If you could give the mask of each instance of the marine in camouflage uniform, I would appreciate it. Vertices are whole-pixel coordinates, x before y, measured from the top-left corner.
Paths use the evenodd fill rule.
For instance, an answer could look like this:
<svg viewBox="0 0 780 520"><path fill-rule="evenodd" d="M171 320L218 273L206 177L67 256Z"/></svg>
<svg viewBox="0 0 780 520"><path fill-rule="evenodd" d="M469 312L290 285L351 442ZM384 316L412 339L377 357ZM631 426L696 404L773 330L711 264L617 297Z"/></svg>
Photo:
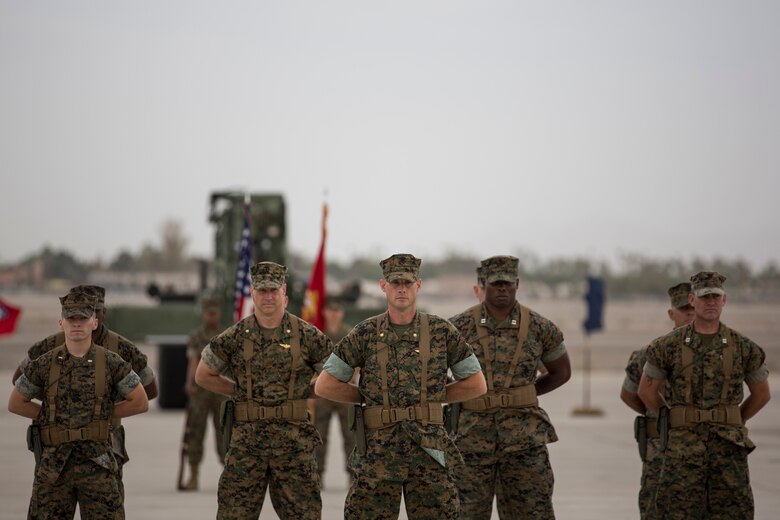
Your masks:
<svg viewBox="0 0 780 520"><path fill-rule="evenodd" d="M344 452L345 470L348 457L354 446L354 440L353 435L350 431L348 421L348 406L342 403L335 402L324 398L318 398L315 402L315 419L314 423L322 440L322 444L316 448L315 452L317 461L318 471L321 483L325 468L325 463L329 439L330 421L334 414L338 421L342 438L342 443ZM343 305L338 299L329 297L323 310L325 321L325 333L331 340L333 344L337 343L351 331L350 327L343 323L344 310Z"/></svg>
<svg viewBox="0 0 780 520"><path fill-rule="evenodd" d="M458 499L452 476L452 469L462 461L459 453L443 427L442 403L464 400L485 393L485 383L472 350L453 326L441 317L416 311L416 295L421 285L419 274L420 260L409 254L396 254L382 261L383 277L380 284L388 299L388 312L359 323L335 348L316 384L317 394L337 401L366 404L361 408L365 421L366 453L353 450L349 463L353 478L345 504L345 519L397 519L402 493L408 518L437 520L458 518ZM360 371L359 387L349 383L358 367ZM457 382L447 384L448 367Z"/></svg>
<svg viewBox="0 0 780 520"><path fill-rule="evenodd" d="M109 439L110 418L123 417L146 411L148 402L139 378L127 361L91 341L89 332L98 325L95 316L95 299L80 292L72 292L62 298L62 326L66 333L66 343L26 363L23 373L16 382L9 403L9 411L34 419L33 424L40 429L42 445L41 458L37 465L28 517L32 519L73 518L77 502L83 518L124 518L123 497L120 491L119 467ZM31 402L42 396L42 405Z"/></svg>
<svg viewBox="0 0 780 520"><path fill-rule="evenodd" d="M197 490L198 484L199 466L203 458L203 446L209 415L211 416L214 427L217 453L220 461L223 465L226 451L224 444L223 433L219 418L221 404L226 400L225 396L206 390L195 383L194 379L196 367L200 360L202 351L212 338L222 331L219 325L221 314L218 300L206 296L201 303L203 318L203 324L191 332L188 337L187 344L188 365L186 386L185 390L188 396L186 427L187 456L190 467L190 478L184 486L184 490Z"/></svg>
<svg viewBox="0 0 780 520"><path fill-rule="evenodd" d="M221 519L245 519L259 517L268 486L276 514L283 519L320 519L322 506L314 449L321 441L309 417L306 399L313 396L311 379L332 348L330 340L313 326L284 310L286 268L272 262L260 262L251 268L254 315L245 318L215 337L203 351L196 373L196 382L207 389L230 396L236 403L235 422L223 472L219 481L217 517Z"/></svg>
<svg viewBox="0 0 780 520"><path fill-rule="evenodd" d="M546 412L538 404L537 395L548 392L565 383L570 378L570 365L561 330L549 320L519 304L515 298L518 285L518 259L511 256L495 256L482 261L479 269L484 278L485 302L449 319L473 348L485 374L488 390L486 396L463 402L454 440L466 463L458 467L455 474L461 505L461 519L487 519L491 518L493 499L495 495L500 518L554 518L552 503L553 475L546 444L557 440L557 435ZM547 368L549 373L536 377L540 362Z"/></svg>
<svg viewBox="0 0 780 520"><path fill-rule="evenodd" d="M660 450L656 416L647 410L645 405L637 395L638 388L645 361L646 347L632 353L625 370L626 374L620 394L622 400L630 407L638 413L646 416L647 433L646 452L642 467L638 500L641 520L651 520L656 518L654 507L654 500L663 461L663 455ZM692 321L694 316L693 309L688 300L691 287L690 283L685 282L676 285L668 289L671 307L667 311L669 317L674 323L675 328L686 325ZM664 385L664 399L669 400L668 386Z"/></svg>
<svg viewBox="0 0 780 520"><path fill-rule="evenodd" d="M747 456L755 447L749 438L745 422L759 411L769 400L768 371L763 350L748 338L720 322L720 317L726 298L723 284L725 277L715 272L702 272L691 277L692 294L688 297L696 315L693 322L653 341L647 348L646 361L638 393L649 409L655 412L662 406L668 404L670 429L655 501L657 516L664 519L700 519L753 518L754 505L749 479ZM658 392L666 381L671 386L671 396L667 403ZM743 402L743 382L747 384L750 394Z"/></svg>
<svg viewBox="0 0 780 520"><path fill-rule="evenodd" d="M149 400L154 399L157 395L157 389L154 371L149 365L146 356L128 339L108 329L104 322L107 312L105 304L105 290L102 286L90 285L79 285L70 289L69 293L81 293L94 297L96 301L95 310L99 325L92 335L93 343L104 347L114 352L124 360L130 363L132 369L138 375ZM60 332L51 335L29 347L26 357L21 361L13 379L14 383L29 363L33 360L63 344L64 340L64 335ZM123 466L130 460L126 448L125 431L119 419L113 421L113 427L111 431L112 445L119 464L120 490L124 496L124 488L122 480Z"/></svg>

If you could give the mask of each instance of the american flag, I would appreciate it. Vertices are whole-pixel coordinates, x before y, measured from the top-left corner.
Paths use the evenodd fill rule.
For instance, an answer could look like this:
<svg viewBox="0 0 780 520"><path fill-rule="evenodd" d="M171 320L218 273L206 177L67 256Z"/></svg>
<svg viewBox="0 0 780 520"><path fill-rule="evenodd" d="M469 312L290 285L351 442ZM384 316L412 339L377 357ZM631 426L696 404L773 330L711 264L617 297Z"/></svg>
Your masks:
<svg viewBox="0 0 780 520"><path fill-rule="evenodd" d="M249 196L246 196L244 203L244 218L240 246L236 276L234 298L234 322L237 322L249 315L252 311L252 303L250 291L251 283L250 276L251 254L250 225L250 203Z"/></svg>

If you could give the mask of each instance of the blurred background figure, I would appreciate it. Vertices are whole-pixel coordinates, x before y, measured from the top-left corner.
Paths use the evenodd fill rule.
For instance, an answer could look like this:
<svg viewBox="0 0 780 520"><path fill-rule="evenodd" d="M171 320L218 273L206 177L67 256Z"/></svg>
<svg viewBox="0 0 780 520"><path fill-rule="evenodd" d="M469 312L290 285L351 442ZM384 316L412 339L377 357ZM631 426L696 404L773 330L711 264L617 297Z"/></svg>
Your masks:
<svg viewBox="0 0 780 520"><path fill-rule="evenodd" d="M213 337L221 331L220 323L221 313L218 300L211 297L204 297L201 304L203 324L189 334L187 346L188 363L185 390L189 400L187 410L184 440L190 471L190 479L183 485L182 490L197 490L199 467L203 457L203 445L208 419L210 414L214 426L216 446L219 459L223 465L226 451L223 440L222 429L219 423L220 406L226 397L204 389L195 383L195 372L203 350Z"/></svg>
<svg viewBox="0 0 780 520"><path fill-rule="evenodd" d="M335 415L338 419L344 450L344 467L346 471L346 461L354 446L353 436L348 427L347 416L348 405L331 401L323 398L317 398L315 405L315 425L322 439L322 444L316 448L316 456L320 481L324 484L323 476L325 468L325 462L329 437L330 420ZM351 328L343 322L345 312L343 302L340 298L329 296L323 310L323 315L325 322L325 334L330 338L335 346L342 338L348 334Z"/></svg>

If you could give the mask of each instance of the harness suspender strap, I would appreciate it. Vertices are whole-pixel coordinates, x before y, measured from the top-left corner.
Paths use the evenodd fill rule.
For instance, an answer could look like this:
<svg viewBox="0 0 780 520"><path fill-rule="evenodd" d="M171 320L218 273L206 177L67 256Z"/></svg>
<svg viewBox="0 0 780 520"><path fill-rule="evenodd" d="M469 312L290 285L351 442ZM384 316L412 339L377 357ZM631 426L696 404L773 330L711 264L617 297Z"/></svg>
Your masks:
<svg viewBox="0 0 780 520"><path fill-rule="evenodd" d="M48 446L54 446L66 443L86 440L103 441L109 439L109 421L99 419L106 388L105 349L96 345L95 360L95 403L93 420L85 426L80 428L64 428L56 425L56 400L61 370L60 358L66 350L65 344L53 349L53 355L50 367L47 392L47 399L49 407L49 424L41 428L41 444Z"/></svg>
<svg viewBox="0 0 780 520"><path fill-rule="evenodd" d="M251 361L253 353L253 342L250 338L245 338L243 344L243 356L245 363L245 373L247 392L247 401L253 401L252 375L251 366Z"/></svg>
<svg viewBox="0 0 780 520"><path fill-rule="evenodd" d="M481 313L482 311L482 303L471 307L471 312L475 323L477 335L479 342L483 349L487 389L488 387L488 393L492 393L494 389L493 378L493 372L492 361L490 351L490 336L488 328L482 323Z"/></svg>
<svg viewBox="0 0 780 520"><path fill-rule="evenodd" d="M428 402L427 397L428 369L428 363L430 359L430 327L428 314L420 313L419 351L421 368L421 378L420 405L403 408L390 408L387 367L389 360L389 347L383 340L375 343L376 355L381 379L383 404L379 406L367 406L363 411L366 427L372 429L388 427L398 422L411 420L416 421L424 425L432 424L443 425L443 410L440 402ZM377 331L385 329L387 317L385 313L377 317L376 323ZM383 339L385 332L380 332L379 337Z"/></svg>
<svg viewBox="0 0 780 520"><path fill-rule="evenodd" d="M685 389L685 402L692 405L692 390L693 368L693 351L687 343L683 343L681 347L681 359L686 388ZM691 338L690 334L686 334L686 337Z"/></svg>
<svg viewBox="0 0 780 520"><path fill-rule="evenodd" d="M736 348L734 337L729 329L727 344L723 349L722 353L723 363L723 383L720 401L723 405L727 405L728 394L733 373L733 359Z"/></svg>
<svg viewBox="0 0 780 520"><path fill-rule="evenodd" d="M301 357L299 324L296 317L290 317L291 329L292 336L290 344L290 349L292 358L291 365L291 371L288 389L288 400L292 401L294 397L295 381L295 373Z"/></svg>
<svg viewBox="0 0 780 520"><path fill-rule="evenodd" d="M428 314L420 313L420 330L419 349L421 369L421 383L420 404L423 415L422 420L422 425L427 425L429 417L427 403L428 362L430 357L430 335Z"/></svg>
<svg viewBox="0 0 780 520"><path fill-rule="evenodd" d="M524 350L523 347L528 335L530 317L529 309L522 305L518 304L520 312L520 322L518 330L518 343L503 386L505 390L509 388L520 358Z"/></svg>
<svg viewBox="0 0 780 520"><path fill-rule="evenodd" d="M118 347L119 343L119 335L112 331L108 331L108 338L107 345L103 346L110 351L120 356Z"/></svg>
<svg viewBox="0 0 780 520"><path fill-rule="evenodd" d="M94 419L98 420L100 416L101 407L106 388L106 368L105 351L102 347L96 346L95 357L95 396Z"/></svg>

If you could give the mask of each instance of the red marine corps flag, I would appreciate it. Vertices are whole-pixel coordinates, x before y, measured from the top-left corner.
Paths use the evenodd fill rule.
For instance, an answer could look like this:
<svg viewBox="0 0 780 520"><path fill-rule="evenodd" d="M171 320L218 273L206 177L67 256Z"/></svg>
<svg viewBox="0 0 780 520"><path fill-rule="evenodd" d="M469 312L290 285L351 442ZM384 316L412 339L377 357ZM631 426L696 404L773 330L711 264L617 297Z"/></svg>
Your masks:
<svg viewBox="0 0 780 520"><path fill-rule="evenodd" d="M15 330L16 322L21 312L21 309L13 306L0 299L0 335L5 334L13 334Z"/></svg>
<svg viewBox="0 0 780 520"><path fill-rule="evenodd" d="M322 238L319 252L313 267L304 298L304 304L302 310L302 318L315 326L320 330L324 330L324 323L323 310L325 301L325 255L324 257L326 238L326 221L328 209L327 204L323 204L322 231Z"/></svg>

